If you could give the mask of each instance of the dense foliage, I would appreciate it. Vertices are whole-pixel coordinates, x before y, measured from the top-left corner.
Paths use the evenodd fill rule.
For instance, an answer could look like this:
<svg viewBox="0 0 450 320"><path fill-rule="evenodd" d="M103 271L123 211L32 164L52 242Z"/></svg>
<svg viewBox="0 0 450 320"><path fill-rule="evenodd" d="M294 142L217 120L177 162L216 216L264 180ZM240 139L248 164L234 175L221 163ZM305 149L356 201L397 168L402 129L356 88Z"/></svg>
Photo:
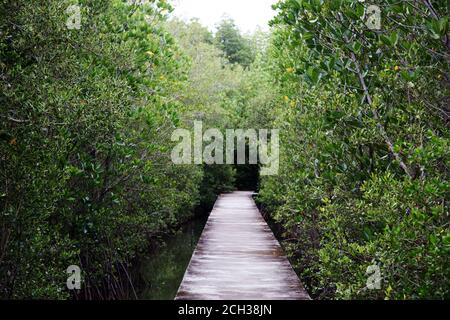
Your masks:
<svg viewBox="0 0 450 320"><path fill-rule="evenodd" d="M254 57L254 52L252 52L252 48L249 39L242 36L239 30L235 24L233 20L225 19L218 26L217 31L215 35L215 40L218 47L222 50L223 54L231 64L239 64L245 67L249 67L253 61Z"/></svg>
<svg viewBox="0 0 450 320"><path fill-rule="evenodd" d="M259 31L243 36L230 18L220 22L214 35L196 20L185 22L166 17L172 9L166 0L104 0L54 1L0 0L0 298L109 299L128 297L134 290L129 272L134 262L166 233L192 217L196 207L210 208L219 192L253 187L255 168L226 165L174 165L171 160L172 132L177 128L193 129L194 121L203 121L204 128L232 129L236 128L281 129L281 161L279 175L260 178L258 200L267 215L281 227L283 245L312 297L320 299L389 299L448 298L450 240L448 202L449 30L447 1L372 1L380 10L380 27L372 27L377 10L360 0L281 0L275 7L279 14L273 19L271 35ZM67 266L81 266L83 290L70 293L66 288ZM374 266L379 268L382 278L380 290L369 290L366 285ZM81 9L81 28L68 28L74 13L72 4Z"/></svg>
<svg viewBox="0 0 450 320"><path fill-rule="evenodd" d="M448 226L448 132L449 46L448 1L371 1L381 9L381 29L374 30L365 25L372 13L363 1L284 0L275 5L280 12L273 22L275 28L267 70L273 74L279 86L278 102L273 112L276 119L271 123L282 130L281 175L263 179L259 200L285 231L285 246L313 296L320 298L385 298L389 299L448 298L450 236ZM368 290L366 285L372 265L380 267L382 290Z"/></svg>
<svg viewBox="0 0 450 320"><path fill-rule="evenodd" d="M199 204L203 170L194 166L174 166L170 160L171 135L189 109L187 103L180 98L188 85L190 59L175 43L174 38L165 30L164 13L171 9L165 1L151 1L143 5L131 5L124 1L79 1L81 12L81 28L68 30L66 23L71 14L65 10L75 1L1 1L0 69L1 73L0 164L0 297L17 298L63 298L68 296L65 286L66 268L71 265L79 265L83 271L83 290L81 298L116 298L124 294L123 279L133 258L148 247L148 243L171 227L184 221L192 215L192 209ZM224 183L217 183L211 192L208 186L202 192L221 193ZM214 179L214 174L208 174L207 179Z"/></svg>

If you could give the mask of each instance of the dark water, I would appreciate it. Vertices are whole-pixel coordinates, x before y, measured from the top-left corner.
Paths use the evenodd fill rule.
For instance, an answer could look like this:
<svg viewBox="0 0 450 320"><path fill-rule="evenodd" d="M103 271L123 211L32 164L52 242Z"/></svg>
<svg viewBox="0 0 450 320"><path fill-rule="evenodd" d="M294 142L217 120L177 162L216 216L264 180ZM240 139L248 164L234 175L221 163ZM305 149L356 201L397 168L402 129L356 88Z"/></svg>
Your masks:
<svg viewBox="0 0 450 320"><path fill-rule="evenodd" d="M146 258L141 262L140 273L141 282L139 286L141 289L138 293L138 298L146 300L173 300L175 297L182 280L185 272L202 231L206 223L207 218L199 218L188 223L173 236L166 239L165 244L158 249L150 256Z"/></svg>

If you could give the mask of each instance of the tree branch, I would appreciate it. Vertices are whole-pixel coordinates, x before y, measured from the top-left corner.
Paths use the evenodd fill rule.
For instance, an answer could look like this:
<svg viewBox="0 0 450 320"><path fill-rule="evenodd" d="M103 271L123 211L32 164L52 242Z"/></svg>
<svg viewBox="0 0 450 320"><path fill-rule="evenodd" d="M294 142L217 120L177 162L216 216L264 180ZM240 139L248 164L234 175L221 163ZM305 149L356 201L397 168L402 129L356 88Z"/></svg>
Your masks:
<svg viewBox="0 0 450 320"><path fill-rule="evenodd" d="M380 117L376 109L373 109L372 112L377 123L377 127L381 134L390 151L398 162L399 162L400 166L411 179L414 179L414 175L410 169L403 160L399 153L395 152L394 144L388 135L384 127L380 121ZM355 66L355 70L358 77L363 90L366 97L367 103L372 107L373 100L367 86L358 61L354 52L350 51L350 55L351 59ZM344 40L348 45L349 41L347 35L344 35Z"/></svg>

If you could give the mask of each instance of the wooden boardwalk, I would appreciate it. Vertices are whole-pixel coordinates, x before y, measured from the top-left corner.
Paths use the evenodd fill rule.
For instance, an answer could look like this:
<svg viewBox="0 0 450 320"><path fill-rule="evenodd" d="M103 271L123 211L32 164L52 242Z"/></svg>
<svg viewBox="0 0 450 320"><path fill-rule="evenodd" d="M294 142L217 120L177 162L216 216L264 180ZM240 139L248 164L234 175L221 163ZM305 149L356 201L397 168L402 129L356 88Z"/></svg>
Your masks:
<svg viewBox="0 0 450 320"><path fill-rule="evenodd" d="M309 300L310 298L291 266L274 235L261 215L252 198L252 192L235 192L230 194L221 195L217 201L196 248L179 289L176 300Z"/></svg>

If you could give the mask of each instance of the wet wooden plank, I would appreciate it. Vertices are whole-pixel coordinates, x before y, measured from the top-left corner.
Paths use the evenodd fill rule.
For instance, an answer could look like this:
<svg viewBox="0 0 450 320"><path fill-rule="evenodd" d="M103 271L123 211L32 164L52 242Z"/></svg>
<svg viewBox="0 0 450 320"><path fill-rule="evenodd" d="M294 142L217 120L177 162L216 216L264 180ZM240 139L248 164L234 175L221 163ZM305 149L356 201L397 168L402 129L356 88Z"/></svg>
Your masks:
<svg viewBox="0 0 450 320"><path fill-rule="evenodd" d="M308 295L283 252L279 243L262 217L253 199L251 192L236 192L229 194L221 195L217 201L200 239L179 289L176 300L306 300L311 299Z"/></svg>

